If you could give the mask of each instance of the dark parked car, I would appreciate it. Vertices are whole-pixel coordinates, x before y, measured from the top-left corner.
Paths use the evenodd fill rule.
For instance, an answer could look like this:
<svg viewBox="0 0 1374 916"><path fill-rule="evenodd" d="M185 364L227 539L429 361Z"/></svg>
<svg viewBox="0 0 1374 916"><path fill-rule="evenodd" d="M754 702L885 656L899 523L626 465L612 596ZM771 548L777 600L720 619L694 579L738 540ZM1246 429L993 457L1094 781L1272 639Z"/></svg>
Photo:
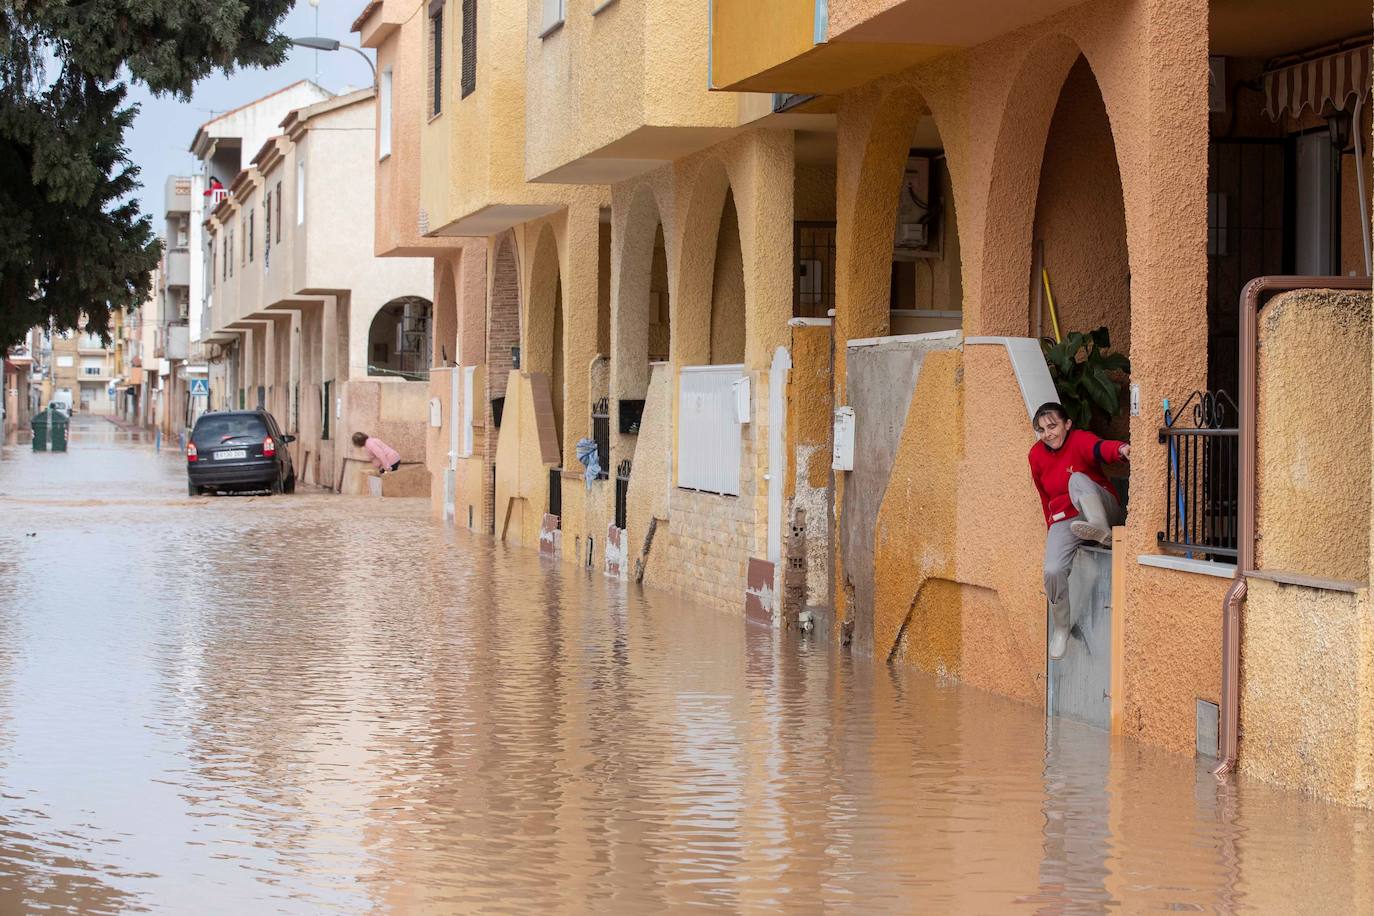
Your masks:
<svg viewBox="0 0 1374 916"><path fill-rule="evenodd" d="M294 493L296 479L290 455L285 446L296 438L283 434L273 416L264 410L211 412L204 414L197 420L186 449L189 495L198 495L203 491L225 489L267 489L274 493Z"/></svg>

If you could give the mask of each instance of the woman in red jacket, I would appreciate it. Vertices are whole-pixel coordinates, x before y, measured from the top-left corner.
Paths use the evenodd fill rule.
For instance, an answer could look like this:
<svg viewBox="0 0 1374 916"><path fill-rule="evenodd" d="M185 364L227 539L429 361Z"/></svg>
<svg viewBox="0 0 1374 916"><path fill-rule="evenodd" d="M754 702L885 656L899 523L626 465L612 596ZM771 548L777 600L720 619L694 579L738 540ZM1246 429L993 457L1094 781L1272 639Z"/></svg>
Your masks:
<svg viewBox="0 0 1374 916"><path fill-rule="evenodd" d="M1048 648L1051 659L1061 659L1066 651L1071 625L1069 598L1069 576L1076 551L1083 543L1111 544L1111 529L1125 520L1116 490L1102 472L1102 465L1130 459L1130 444L1100 439L1089 431L1074 429L1065 408L1055 401L1042 405L1032 418L1038 441L1031 449L1028 458L1034 483L1040 496L1048 530L1044 559L1044 588L1055 621Z"/></svg>

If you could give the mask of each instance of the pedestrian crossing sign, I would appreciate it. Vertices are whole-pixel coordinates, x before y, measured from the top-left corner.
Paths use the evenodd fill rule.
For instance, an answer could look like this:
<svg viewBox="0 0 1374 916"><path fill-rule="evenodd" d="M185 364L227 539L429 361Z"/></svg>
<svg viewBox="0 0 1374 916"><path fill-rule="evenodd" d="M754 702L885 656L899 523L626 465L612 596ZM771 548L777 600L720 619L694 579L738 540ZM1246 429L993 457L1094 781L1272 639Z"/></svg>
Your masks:
<svg viewBox="0 0 1374 916"><path fill-rule="evenodd" d="M209 386L208 379L204 378L194 378L190 380L190 394L193 396L209 396Z"/></svg>

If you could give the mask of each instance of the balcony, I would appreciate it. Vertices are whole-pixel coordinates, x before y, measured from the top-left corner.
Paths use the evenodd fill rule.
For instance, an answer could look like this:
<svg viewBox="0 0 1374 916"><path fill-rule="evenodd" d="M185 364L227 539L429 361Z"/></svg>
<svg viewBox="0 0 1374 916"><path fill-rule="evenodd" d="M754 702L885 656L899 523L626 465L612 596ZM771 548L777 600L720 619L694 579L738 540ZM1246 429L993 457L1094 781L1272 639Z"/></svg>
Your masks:
<svg viewBox="0 0 1374 916"><path fill-rule="evenodd" d="M711 89L738 91L834 94L957 49L973 47L1071 7L1080 0L967 0L958 4L938 0L764 0L711 0Z"/></svg>
<svg viewBox="0 0 1374 916"><path fill-rule="evenodd" d="M182 247L168 249L166 256L166 275L165 282L168 287L189 287L190 267L190 253L188 248Z"/></svg>
<svg viewBox="0 0 1374 916"><path fill-rule="evenodd" d="M451 62L446 58L441 83L441 112L430 117L421 131L421 172L419 232L430 237L488 236L530 220L554 213L566 206L568 195L549 185L528 185L525 175L525 106L527 101L522 71L512 70L525 59L528 4L523 0L491 0L479 20L476 47L487 49L477 55L474 82L468 95L461 96L458 77L462 61L460 43L455 41ZM447 3L444 7L449 34L461 34L461 3Z"/></svg>
<svg viewBox="0 0 1374 916"><path fill-rule="evenodd" d="M617 3L602 7L594 15L568 15L563 26L541 38L545 28L537 18L527 23L525 142L526 177L533 181L578 184L613 184L724 140L737 125L737 101L729 96L711 93L700 78L708 68L709 38L708 8L703 4L685 4L677 0L646 0L638 3Z"/></svg>
<svg viewBox="0 0 1374 916"><path fill-rule="evenodd" d="M186 360L190 354L189 325L185 322L174 322L169 325L166 332L165 345L159 355L169 360Z"/></svg>
<svg viewBox="0 0 1374 916"><path fill-rule="evenodd" d="M179 177L173 176L167 178L164 186L165 202L165 211L168 216L190 213L192 209L192 196L194 189L193 179L186 177Z"/></svg>

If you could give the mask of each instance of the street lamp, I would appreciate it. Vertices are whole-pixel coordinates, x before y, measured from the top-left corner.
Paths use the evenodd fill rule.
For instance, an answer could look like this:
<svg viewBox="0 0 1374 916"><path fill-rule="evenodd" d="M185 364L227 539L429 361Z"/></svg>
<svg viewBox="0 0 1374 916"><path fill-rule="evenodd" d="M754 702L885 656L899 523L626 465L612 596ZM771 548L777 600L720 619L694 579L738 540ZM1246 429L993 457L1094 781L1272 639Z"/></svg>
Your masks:
<svg viewBox="0 0 1374 916"><path fill-rule="evenodd" d="M370 57L358 47L344 44L335 39L315 36L295 38L288 39L293 46L313 49L317 51L335 51L343 48L358 54L366 61L372 73L372 84L375 89L377 82L376 68Z"/></svg>

